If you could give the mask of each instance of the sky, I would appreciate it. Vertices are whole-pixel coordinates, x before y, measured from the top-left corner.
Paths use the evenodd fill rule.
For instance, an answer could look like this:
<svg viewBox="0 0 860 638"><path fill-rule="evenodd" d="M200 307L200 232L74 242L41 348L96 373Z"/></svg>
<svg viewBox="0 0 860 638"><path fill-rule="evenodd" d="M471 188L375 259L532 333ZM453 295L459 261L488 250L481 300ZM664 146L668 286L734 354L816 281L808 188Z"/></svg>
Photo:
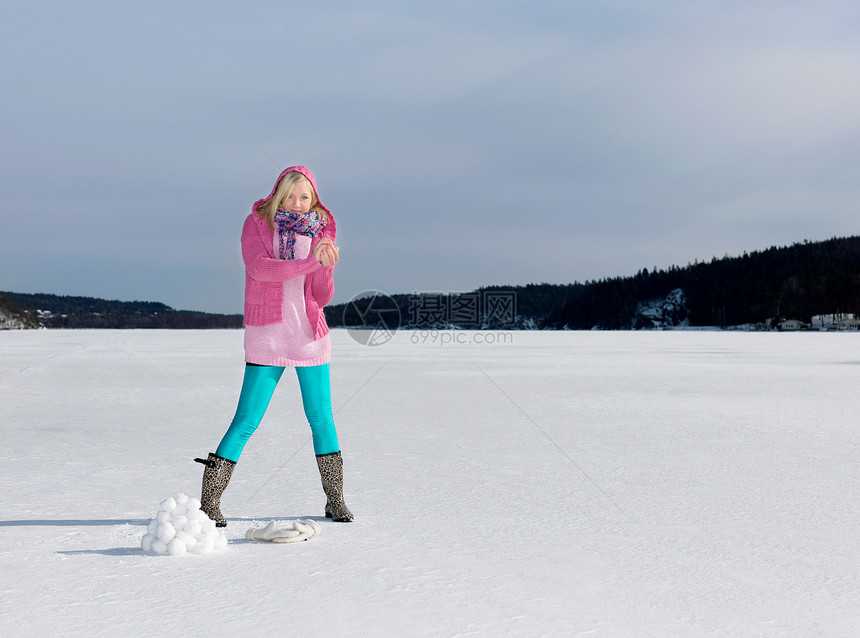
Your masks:
<svg viewBox="0 0 860 638"><path fill-rule="evenodd" d="M302 163L315 172L322 201L337 217L340 260L335 271L335 304L372 289L388 293L468 291L486 285L582 282L779 246L857 234L860 178L860 7L850 2L466 2L47 2L5 3L0 11L0 143L0 290L163 302L177 309L241 313L244 279L238 240L253 201L268 194L280 169Z"/></svg>

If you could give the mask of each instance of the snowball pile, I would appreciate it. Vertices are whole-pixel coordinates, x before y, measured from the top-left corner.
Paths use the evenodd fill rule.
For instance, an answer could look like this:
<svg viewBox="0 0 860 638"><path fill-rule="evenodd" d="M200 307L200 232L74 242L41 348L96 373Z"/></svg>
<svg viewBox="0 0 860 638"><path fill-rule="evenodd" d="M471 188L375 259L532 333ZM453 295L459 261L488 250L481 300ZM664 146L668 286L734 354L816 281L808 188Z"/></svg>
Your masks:
<svg viewBox="0 0 860 638"><path fill-rule="evenodd" d="M161 502L159 511L149 523L140 545L144 551L162 554L177 555L187 553L204 554L225 549L227 545L227 538L225 533L217 529L215 524L200 508L200 501L180 493Z"/></svg>

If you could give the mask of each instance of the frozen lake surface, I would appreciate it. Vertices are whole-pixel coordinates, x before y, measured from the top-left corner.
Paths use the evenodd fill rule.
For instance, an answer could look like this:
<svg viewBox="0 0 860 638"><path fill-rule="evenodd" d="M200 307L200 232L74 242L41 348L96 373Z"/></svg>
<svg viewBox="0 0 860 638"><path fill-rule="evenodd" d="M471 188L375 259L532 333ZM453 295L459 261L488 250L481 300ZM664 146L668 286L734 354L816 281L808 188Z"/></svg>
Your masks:
<svg viewBox="0 0 860 638"><path fill-rule="evenodd" d="M322 520L324 500L294 375L287 371L259 430L246 447L222 502L230 545L219 554L170 556L144 554L139 543L161 500L180 491L198 497L203 467L191 460L215 449L235 410L243 368L242 331L9 331L0 333L0 636L261 636L310 635L394 636L860 636L860 335L697 332L495 332L496 343L468 342L494 333L443 333L466 341L442 344L440 336L401 331L387 344L368 348L338 329L333 334L333 405L344 457L347 502L357 518L351 525ZM243 539L247 528L271 520L289 522L319 516L322 532L308 543L259 545Z"/></svg>

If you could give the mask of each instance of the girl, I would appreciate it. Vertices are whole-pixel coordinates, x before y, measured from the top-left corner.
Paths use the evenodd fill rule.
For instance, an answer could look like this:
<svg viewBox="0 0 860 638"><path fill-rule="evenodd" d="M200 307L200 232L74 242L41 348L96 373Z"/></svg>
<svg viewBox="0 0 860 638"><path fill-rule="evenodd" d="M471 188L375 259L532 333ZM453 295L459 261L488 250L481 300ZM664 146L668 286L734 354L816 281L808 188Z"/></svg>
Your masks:
<svg viewBox="0 0 860 638"><path fill-rule="evenodd" d="M333 296L333 267L339 258L339 248L335 246L336 224L331 212L320 202L315 180L311 172L303 166L293 166L280 173L270 196L255 202L243 226L241 244L246 276L244 316L245 373L236 413L216 452L194 460L205 465L201 495L202 510L221 528L227 524L220 510L220 498L227 486L245 444L261 422L276 386L285 368L294 368L299 381L304 410L312 431L312 441L326 499L325 516L339 522L351 522L353 517L343 498L343 465L331 408L329 364L331 347L323 309Z"/></svg>

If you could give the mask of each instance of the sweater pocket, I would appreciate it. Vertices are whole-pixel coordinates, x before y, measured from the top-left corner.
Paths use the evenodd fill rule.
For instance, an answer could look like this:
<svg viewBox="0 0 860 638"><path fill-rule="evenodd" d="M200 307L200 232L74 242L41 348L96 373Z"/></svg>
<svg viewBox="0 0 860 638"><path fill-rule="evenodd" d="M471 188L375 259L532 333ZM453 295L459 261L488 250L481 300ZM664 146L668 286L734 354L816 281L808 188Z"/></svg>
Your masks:
<svg viewBox="0 0 860 638"><path fill-rule="evenodd" d="M243 325L252 326L268 325L281 322L283 318L282 306L283 302L283 284L279 282L268 282L258 281L246 276L246 283Z"/></svg>

